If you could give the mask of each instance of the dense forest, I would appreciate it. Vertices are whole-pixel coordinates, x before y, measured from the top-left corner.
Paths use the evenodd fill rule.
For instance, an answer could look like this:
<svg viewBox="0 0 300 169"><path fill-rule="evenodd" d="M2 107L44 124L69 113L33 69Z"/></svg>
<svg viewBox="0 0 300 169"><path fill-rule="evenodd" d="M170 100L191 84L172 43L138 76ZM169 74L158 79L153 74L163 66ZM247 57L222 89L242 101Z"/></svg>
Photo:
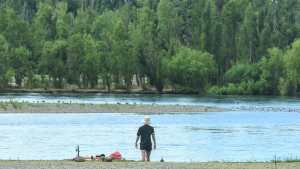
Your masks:
<svg viewBox="0 0 300 169"><path fill-rule="evenodd" d="M179 92L193 92L203 94L236 94L259 95L299 95L300 91L300 0L294 0L0 0L0 89L15 88L37 88L48 89L53 88L104 89L109 91L119 89L127 90L136 89L150 90L154 89L160 92L167 90Z"/></svg>

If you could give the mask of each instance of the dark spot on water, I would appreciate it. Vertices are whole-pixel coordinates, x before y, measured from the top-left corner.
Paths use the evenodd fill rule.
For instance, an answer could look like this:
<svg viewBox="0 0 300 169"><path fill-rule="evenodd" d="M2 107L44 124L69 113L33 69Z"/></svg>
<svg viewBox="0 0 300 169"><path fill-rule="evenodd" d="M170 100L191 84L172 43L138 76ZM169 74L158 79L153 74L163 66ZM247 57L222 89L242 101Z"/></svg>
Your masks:
<svg viewBox="0 0 300 169"><path fill-rule="evenodd" d="M193 131L199 131L211 133L216 134L222 134L231 133L238 132L238 130L223 128L210 128L194 127L190 127L188 126L184 128L188 129L186 130Z"/></svg>

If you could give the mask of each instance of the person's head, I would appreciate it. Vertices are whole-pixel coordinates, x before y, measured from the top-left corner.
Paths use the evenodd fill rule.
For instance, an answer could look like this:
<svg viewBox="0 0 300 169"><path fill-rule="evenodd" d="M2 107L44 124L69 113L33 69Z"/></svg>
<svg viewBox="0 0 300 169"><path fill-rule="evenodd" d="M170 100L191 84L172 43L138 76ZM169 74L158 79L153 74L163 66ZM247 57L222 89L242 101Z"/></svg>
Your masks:
<svg viewBox="0 0 300 169"><path fill-rule="evenodd" d="M144 116L144 123L145 125L149 125L150 123L150 117L148 116Z"/></svg>

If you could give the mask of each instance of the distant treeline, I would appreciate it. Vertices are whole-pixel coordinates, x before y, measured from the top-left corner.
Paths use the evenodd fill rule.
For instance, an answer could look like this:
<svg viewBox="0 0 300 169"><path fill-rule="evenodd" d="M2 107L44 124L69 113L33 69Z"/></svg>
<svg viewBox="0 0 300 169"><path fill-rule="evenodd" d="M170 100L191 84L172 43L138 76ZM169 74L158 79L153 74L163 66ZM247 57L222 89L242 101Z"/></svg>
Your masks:
<svg viewBox="0 0 300 169"><path fill-rule="evenodd" d="M0 0L0 90L6 88L89 88L110 90L140 88L145 90L153 88L160 92L167 88L175 91L217 94L235 94L296 95L300 92L300 38L300 5L300 0Z"/></svg>

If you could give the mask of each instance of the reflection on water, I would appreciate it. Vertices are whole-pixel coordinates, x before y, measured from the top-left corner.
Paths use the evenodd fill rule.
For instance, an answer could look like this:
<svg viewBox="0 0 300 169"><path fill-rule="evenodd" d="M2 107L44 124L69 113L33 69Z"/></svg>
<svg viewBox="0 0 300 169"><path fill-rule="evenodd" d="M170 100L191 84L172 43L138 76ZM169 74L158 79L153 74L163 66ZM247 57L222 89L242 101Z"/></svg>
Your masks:
<svg viewBox="0 0 300 169"><path fill-rule="evenodd" d="M151 115L152 123L155 127L156 131L158 146L158 150L153 152L153 159L158 160L162 157L168 161L243 161L263 161L272 160L275 154L281 157L285 157L296 156L300 154L300 114L292 112L255 112L243 111L225 112L194 114L179 114ZM137 160L140 154L138 150L134 149L134 143L137 129L140 125L143 115L133 114L0 114L0 159L63 159L72 158L75 154L75 146L80 145L83 155L99 154L103 153L107 154L115 150L121 151L125 158Z"/></svg>

